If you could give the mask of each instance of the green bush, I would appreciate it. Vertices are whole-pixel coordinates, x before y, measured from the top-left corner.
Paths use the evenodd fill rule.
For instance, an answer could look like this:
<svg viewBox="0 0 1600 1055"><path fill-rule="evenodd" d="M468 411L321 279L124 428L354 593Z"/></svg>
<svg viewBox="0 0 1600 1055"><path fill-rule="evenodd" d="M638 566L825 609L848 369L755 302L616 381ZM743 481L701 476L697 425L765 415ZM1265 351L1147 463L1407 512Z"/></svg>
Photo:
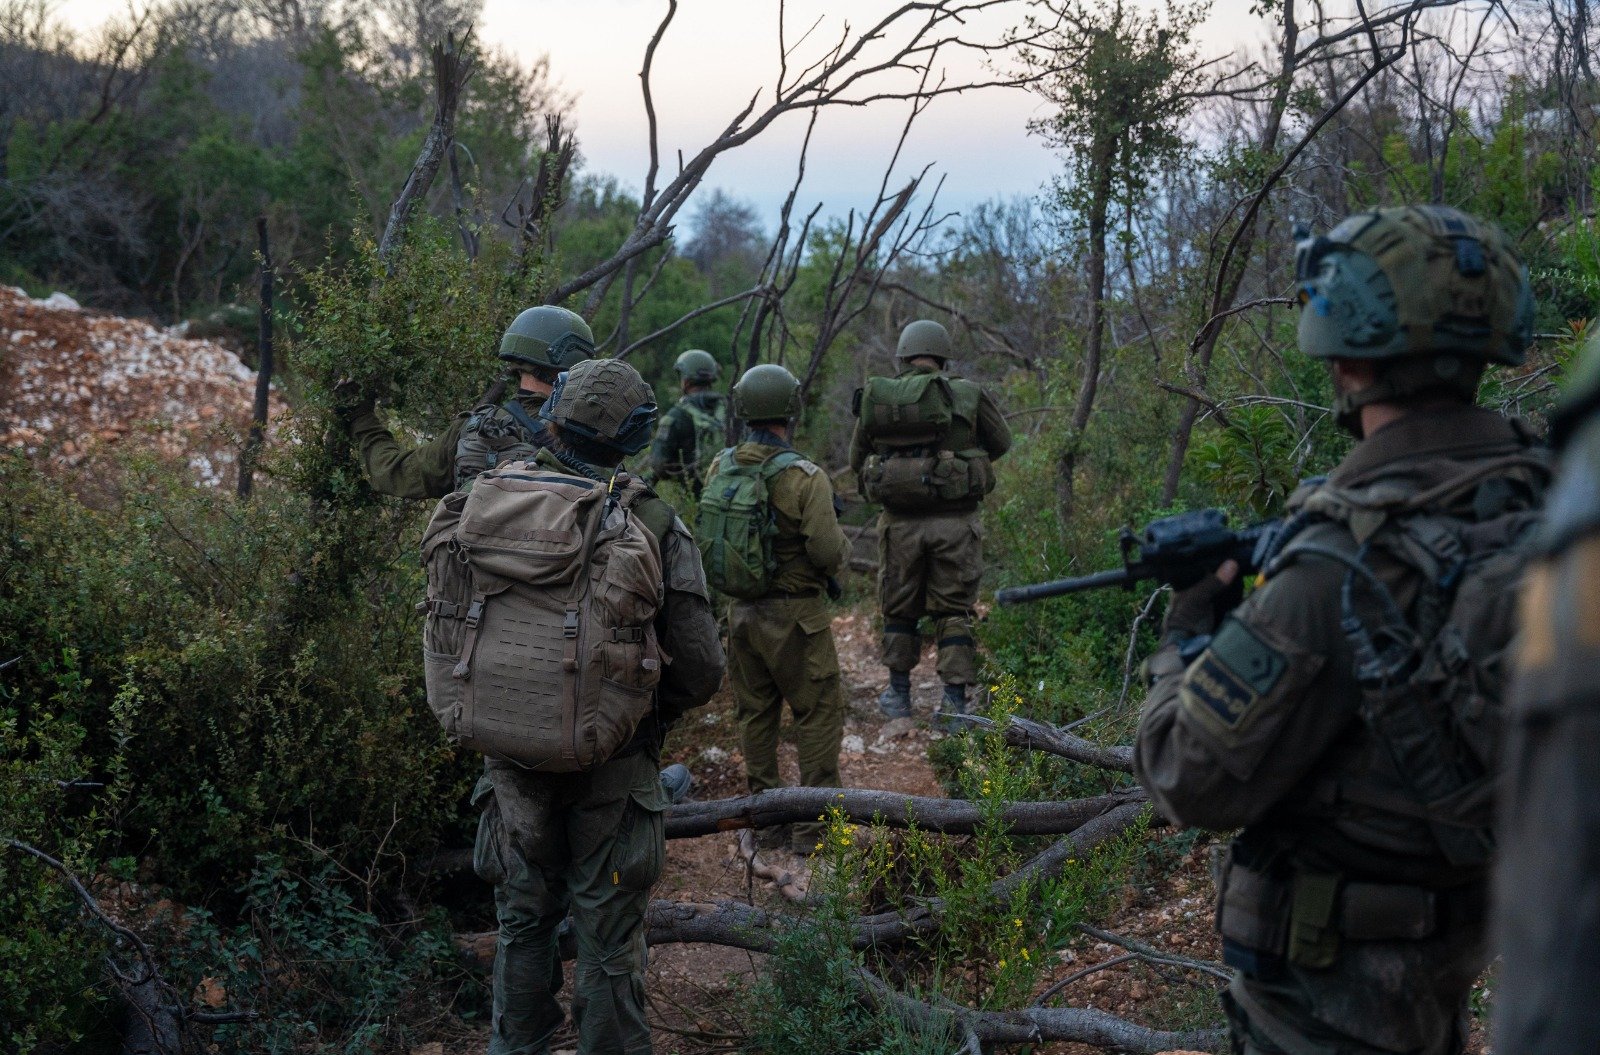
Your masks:
<svg viewBox="0 0 1600 1055"><path fill-rule="evenodd" d="M351 883L342 882L331 864L304 878L291 873L281 857L267 855L241 888L242 919L228 927L206 910L194 909L174 922L180 990L207 992L233 1009L255 1011L254 1021L220 1026L213 1032L214 1050L222 1055L289 1055L307 1050L355 1055L408 1051L450 1009L455 995L467 981L441 914L418 922L387 926L354 900Z"/></svg>
<svg viewBox="0 0 1600 1055"><path fill-rule="evenodd" d="M187 482L180 471L137 460L104 479L48 479L19 458L0 459L0 562L8 579L0 607L0 655L21 657L7 676L4 702L22 737L33 736L41 713L82 731L80 775L103 779L114 765L128 790L107 822L110 853L138 854L146 877L182 899L202 901L241 885L263 853L283 853L292 864L328 856L392 893L403 859L468 839L466 796L476 761L450 749L426 708L416 646L420 626L411 605L423 592L414 553L421 511L386 504L369 511L311 510L304 496L266 486L248 504Z"/></svg>

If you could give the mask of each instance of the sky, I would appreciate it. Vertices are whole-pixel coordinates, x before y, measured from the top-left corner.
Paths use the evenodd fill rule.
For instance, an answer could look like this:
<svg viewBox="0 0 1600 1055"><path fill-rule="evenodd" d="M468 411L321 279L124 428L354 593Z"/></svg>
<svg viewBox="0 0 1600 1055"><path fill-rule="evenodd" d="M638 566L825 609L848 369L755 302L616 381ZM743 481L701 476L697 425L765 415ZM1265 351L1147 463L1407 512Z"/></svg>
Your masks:
<svg viewBox="0 0 1600 1055"><path fill-rule="evenodd" d="M646 47L667 5L665 0L485 0L483 40L528 61L548 53L555 81L574 98L576 129L588 171L612 174L634 193L642 187L648 162L647 128L638 75ZM777 0L684 0L657 53L652 77L664 170L709 143L758 89L769 99L778 63ZM945 179L938 200L941 212L965 211L984 201L1037 194L1062 167L1042 140L1028 133L1028 123L1049 113L1041 99L1025 90L987 89L936 100L917 120L889 182L893 190L931 163L930 181ZM816 127L797 210L821 201L827 215L871 206L909 110L905 102L880 102L867 107L827 110ZM705 189L717 187L755 205L766 226L773 226L793 178L805 118L791 113L750 142L721 156L707 175ZM816 24L796 52L814 57L850 23L858 29L898 4L898 0L788 0L790 42ZM1201 47L1210 54L1264 40L1263 23L1248 14L1249 0L1213 0L1211 16L1199 31ZM60 0L55 11L69 23L85 29L126 8L126 0ZM990 77L973 55L950 54L941 60L950 82ZM966 30L975 34L997 34L1016 20L1012 14Z"/></svg>

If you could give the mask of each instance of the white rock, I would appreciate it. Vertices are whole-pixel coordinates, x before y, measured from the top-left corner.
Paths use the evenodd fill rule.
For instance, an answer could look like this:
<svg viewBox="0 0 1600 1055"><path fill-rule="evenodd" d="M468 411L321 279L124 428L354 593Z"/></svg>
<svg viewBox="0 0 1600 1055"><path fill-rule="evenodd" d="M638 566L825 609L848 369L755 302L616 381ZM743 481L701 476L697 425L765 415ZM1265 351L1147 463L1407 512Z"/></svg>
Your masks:
<svg viewBox="0 0 1600 1055"><path fill-rule="evenodd" d="M865 744L863 738L858 735L850 735L843 737L841 743L841 752L849 754L860 754L864 752L865 748Z"/></svg>
<svg viewBox="0 0 1600 1055"><path fill-rule="evenodd" d="M54 291L45 299L34 302L43 307L66 310L80 310L80 305L72 297L62 291Z"/></svg>
<svg viewBox="0 0 1600 1055"><path fill-rule="evenodd" d="M879 744L911 736L916 730L915 720L909 717L902 717L890 720L883 726L879 733L878 740Z"/></svg>
<svg viewBox="0 0 1600 1055"><path fill-rule="evenodd" d="M725 749L715 746L708 746L700 751L700 759L706 762L714 764L726 761L728 757L728 753Z"/></svg>

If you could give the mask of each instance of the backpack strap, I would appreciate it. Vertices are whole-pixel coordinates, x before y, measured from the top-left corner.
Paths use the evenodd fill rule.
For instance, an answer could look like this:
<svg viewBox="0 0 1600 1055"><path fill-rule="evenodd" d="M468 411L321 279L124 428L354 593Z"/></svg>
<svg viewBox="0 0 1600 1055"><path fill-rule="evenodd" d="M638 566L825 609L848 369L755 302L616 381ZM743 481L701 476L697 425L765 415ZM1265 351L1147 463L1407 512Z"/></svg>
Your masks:
<svg viewBox="0 0 1600 1055"><path fill-rule="evenodd" d="M515 397L502 404L503 409L528 433L531 442L537 442L541 431L538 425L528 414Z"/></svg>
<svg viewBox="0 0 1600 1055"><path fill-rule="evenodd" d="M769 481L784 469L804 460L803 456L791 449L785 449L768 456L760 465L760 471L764 483Z"/></svg>

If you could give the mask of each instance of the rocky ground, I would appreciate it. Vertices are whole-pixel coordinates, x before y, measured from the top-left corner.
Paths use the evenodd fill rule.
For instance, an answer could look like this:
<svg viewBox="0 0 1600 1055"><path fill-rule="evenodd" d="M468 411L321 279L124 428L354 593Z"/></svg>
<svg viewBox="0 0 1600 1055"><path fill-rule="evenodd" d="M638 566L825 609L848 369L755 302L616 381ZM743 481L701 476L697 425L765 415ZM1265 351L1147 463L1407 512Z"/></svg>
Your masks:
<svg viewBox="0 0 1600 1055"><path fill-rule="evenodd" d="M256 376L233 351L213 341L189 338L182 327L163 329L146 322L83 309L63 293L36 300L17 288L0 286L0 444L61 467L82 468L98 455L133 444L187 463L198 479L214 485L233 484L240 441L248 427ZM285 408L274 395L270 413L275 421Z"/></svg>

